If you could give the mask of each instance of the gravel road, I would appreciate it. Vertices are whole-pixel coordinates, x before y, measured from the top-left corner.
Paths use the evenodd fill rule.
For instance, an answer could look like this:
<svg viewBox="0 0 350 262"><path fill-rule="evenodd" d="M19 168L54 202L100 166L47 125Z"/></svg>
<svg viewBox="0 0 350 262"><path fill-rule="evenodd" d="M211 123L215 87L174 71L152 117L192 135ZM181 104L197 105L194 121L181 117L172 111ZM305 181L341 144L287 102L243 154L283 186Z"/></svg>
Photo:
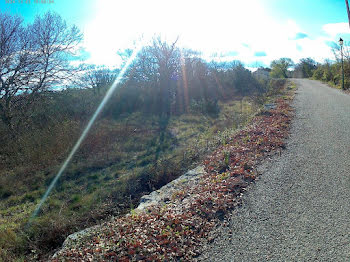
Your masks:
<svg viewBox="0 0 350 262"><path fill-rule="evenodd" d="M296 113L291 129L291 135L288 141L287 148L281 156L277 156L263 164L259 169L262 175L249 189L243 197L243 205L232 213L227 220L227 225L221 225L217 230L219 236L206 250L198 260L203 261L338 261L350 261L350 96L345 94L338 90L332 89L316 81L299 79L294 81L298 86L297 94L293 103Z"/></svg>

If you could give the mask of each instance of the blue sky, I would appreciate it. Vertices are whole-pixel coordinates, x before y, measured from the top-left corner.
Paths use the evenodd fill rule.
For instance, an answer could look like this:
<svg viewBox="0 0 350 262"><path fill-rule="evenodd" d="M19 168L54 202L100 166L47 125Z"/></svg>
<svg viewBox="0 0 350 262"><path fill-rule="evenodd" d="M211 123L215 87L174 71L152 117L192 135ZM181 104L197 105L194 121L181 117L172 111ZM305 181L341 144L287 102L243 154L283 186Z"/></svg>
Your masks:
<svg viewBox="0 0 350 262"><path fill-rule="evenodd" d="M340 36L346 41L350 41L350 32L345 4L345 0L252 0L248 1L228 0L197 0L123 0L53 0L53 4L43 0L30 0L29 4L24 0L0 0L0 9L14 14L19 14L23 16L26 22L31 22L36 15L51 10L57 12L70 24L76 24L84 34L84 40L82 47L88 55L87 62L112 66L121 63L116 53L120 49L133 47L135 43L141 39L149 39L158 33L171 42L179 36L178 45L201 51L204 58L222 60L240 60L250 67L265 65L269 65L272 60L282 57L291 57L295 62L304 57L310 57L320 62L327 58L334 59L330 46L332 42L337 42Z"/></svg>

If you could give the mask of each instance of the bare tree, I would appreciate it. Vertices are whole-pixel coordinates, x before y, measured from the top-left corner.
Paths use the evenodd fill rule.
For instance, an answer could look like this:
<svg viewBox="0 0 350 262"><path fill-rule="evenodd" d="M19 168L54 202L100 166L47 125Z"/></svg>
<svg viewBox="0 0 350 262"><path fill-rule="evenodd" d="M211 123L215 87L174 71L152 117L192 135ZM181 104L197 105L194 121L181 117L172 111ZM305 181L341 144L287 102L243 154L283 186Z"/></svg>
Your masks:
<svg viewBox="0 0 350 262"><path fill-rule="evenodd" d="M170 106L175 97L177 78L181 71L180 54L180 50L176 47L177 39L169 45L159 37L153 39L152 45L144 47L139 54L135 63L130 68L128 75L128 85L139 85L143 88L152 90L153 98L154 99L153 103L157 108L160 114L170 115Z"/></svg>
<svg viewBox="0 0 350 262"><path fill-rule="evenodd" d="M341 48L339 44L335 43L334 42L332 46L332 50L334 57L335 57L336 61L341 62ZM342 54L343 52L343 59L348 63L350 63L350 47L349 49L348 43L345 43L343 47Z"/></svg>
<svg viewBox="0 0 350 262"><path fill-rule="evenodd" d="M21 17L0 13L0 117L5 124L13 131L13 127L14 109L20 107L22 111L35 102L39 94L51 88L66 84L72 76L72 69L69 62L82 38L82 36L76 26L68 27L59 15L49 12L42 16L37 16L33 23L25 26Z"/></svg>
<svg viewBox="0 0 350 262"><path fill-rule="evenodd" d="M311 58L302 58L295 66L293 74L293 77L306 78L312 77L314 71L317 67L317 63Z"/></svg>
<svg viewBox="0 0 350 262"><path fill-rule="evenodd" d="M110 69L103 66L89 65L85 65L83 66L82 67L82 74L79 85L84 88L92 88L97 94L101 94L101 90L106 87L110 86L116 78L116 76L118 72L117 70L110 70Z"/></svg>

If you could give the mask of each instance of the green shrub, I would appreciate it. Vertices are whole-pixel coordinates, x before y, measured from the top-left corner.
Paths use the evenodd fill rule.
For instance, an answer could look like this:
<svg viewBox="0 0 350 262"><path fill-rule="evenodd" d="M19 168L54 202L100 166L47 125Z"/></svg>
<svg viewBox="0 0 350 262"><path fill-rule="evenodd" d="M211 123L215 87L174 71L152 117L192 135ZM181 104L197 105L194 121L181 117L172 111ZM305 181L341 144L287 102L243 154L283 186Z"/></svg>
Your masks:
<svg viewBox="0 0 350 262"><path fill-rule="evenodd" d="M27 246L24 236L19 236L16 232L9 228L5 227L1 228L0 229L0 261L7 262L20 261L20 258L22 255Z"/></svg>
<svg viewBox="0 0 350 262"><path fill-rule="evenodd" d="M190 108L191 112L195 113L199 113L212 115L216 116L220 111L220 108L218 104L218 100L208 99L202 99L198 100L192 100L190 106Z"/></svg>
<svg viewBox="0 0 350 262"><path fill-rule="evenodd" d="M50 216L40 217L34 220L29 229L27 229L26 234L27 234L32 247L38 251L42 252L47 253L60 246L68 235L72 232L77 228L75 224L76 218L74 217L66 217L58 214L56 215L51 213Z"/></svg>
<svg viewBox="0 0 350 262"><path fill-rule="evenodd" d="M0 188L0 199L6 199L10 197L13 193L13 192L6 188L3 188L1 185Z"/></svg>
<svg viewBox="0 0 350 262"><path fill-rule="evenodd" d="M323 69L320 65L314 72L313 74L313 78L317 80L321 80L323 76Z"/></svg>

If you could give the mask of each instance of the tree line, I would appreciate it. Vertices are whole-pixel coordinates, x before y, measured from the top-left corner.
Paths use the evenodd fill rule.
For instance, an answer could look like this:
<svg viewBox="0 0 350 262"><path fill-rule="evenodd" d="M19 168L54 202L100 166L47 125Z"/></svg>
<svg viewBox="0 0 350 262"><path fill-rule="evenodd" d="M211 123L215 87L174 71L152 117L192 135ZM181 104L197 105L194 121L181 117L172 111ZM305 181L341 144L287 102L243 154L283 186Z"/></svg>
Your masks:
<svg viewBox="0 0 350 262"><path fill-rule="evenodd" d="M87 88L92 90L97 97L104 94L106 90L114 81L119 71L99 66L82 64L74 67L70 62L79 55L77 51L83 37L77 27L73 26L69 27L59 15L50 12L37 17L32 24L25 24L22 18L16 15L0 13L0 118L11 134L15 134L27 122L33 117L35 109L42 104L44 99L55 97L52 93L55 89L65 87L82 89ZM166 116L177 115L191 111L199 111L213 114L217 113L219 100L231 98L235 96L254 95L265 91L266 87L260 82L238 61L221 63L217 62L208 62L201 58L200 53L195 51L178 47L177 42L168 43L157 36L151 43L143 47L129 68L125 77L103 115L117 117L121 114L138 111ZM133 50L125 50L119 53L122 58L127 59Z"/></svg>
<svg viewBox="0 0 350 262"><path fill-rule="evenodd" d="M335 44L332 49L334 60L327 59L322 63L317 62L311 58L306 58L300 59L299 63L295 64L290 58L282 58L271 62L270 76L277 78L312 78L318 80L320 80L338 88L341 88L342 84L342 56L343 54L344 68L344 88L349 90L350 86L350 52L348 47L345 45L342 52L339 46Z"/></svg>
<svg viewBox="0 0 350 262"><path fill-rule="evenodd" d="M342 55L343 53L344 69L344 88L349 90L350 86L350 51L348 46L344 45L342 52L339 45L334 45L332 49L334 56L334 60L325 60L324 64L319 64L315 70L314 69L313 78L321 81L326 82L335 87L341 88L342 84Z"/></svg>
<svg viewBox="0 0 350 262"><path fill-rule="evenodd" d="M250 71L244 68L243 64L237 61L223 63L213 62L209 63L200 57L199 53L192 50L182 49L176 46L176 41L169 43L162 41L160 37L153 39L151 44L143 48L132 65L129 69L125 81L116 93L116 99L112 100L113 105L109 108L116 114L140 110L144 112L169 116L182 114L190 111L197 110L211 114L215 114L218 109L217 101L239 96L250 95L263 92L265 87L254 78Z"/></svg>
<svg viewBox="0 0 350 262"><path fill-rule="evenodd" d="M0 12L0 118L2 122L8 129L8 134L15 135L26 123L28 126L35 113L35 109L52 97L53 90L64 87L93 90L96 101L114 81L119 73L119 69L112 70L102 66L80 64L74 67L70 61L78 57L78 50L83 36L77 27L68 25L60 16L54 13L49 12L41 16L37 16L33 23L26 25L21 17ZM209 62L201 58L201 53L188 49L179 48L176 40L170 43L164 41L159 37L155 37L152 42L142 48L128 70L124 79L104 112L105 116L117 117L124 113L129 113L137 111L165 116L178 115L192 111L203 112L215 115L219 110L218 101L245 96L257 97L268 90L268 82L258 79L238 61L224 62ZM272 61L269 71L269 75L274 78L303 77L312 77L339 85L340 73L339 51L335 50L336 62L327 61L323 64L316 63L312 58L301 59L296 65L290 58L283 58ZM125 60L131 55L132 50L128 49L118 53ZM345 73L349 70L349 56L345 55ZM350 84L347 78L345 87Z"/></svg>

